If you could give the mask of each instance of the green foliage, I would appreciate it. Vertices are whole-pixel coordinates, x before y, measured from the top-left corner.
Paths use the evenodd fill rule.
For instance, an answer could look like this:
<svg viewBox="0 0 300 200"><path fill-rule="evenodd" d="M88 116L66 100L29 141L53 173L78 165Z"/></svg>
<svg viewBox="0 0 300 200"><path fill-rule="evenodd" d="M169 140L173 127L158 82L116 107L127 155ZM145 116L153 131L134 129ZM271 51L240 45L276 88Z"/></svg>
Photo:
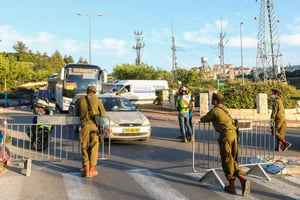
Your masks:
<svg viewBox="0 0 300 200"><path fill-rule="evenodd" d="M297 96L297 91L295 87L291 86L286 83L275 81L269 81L265 83L255 83L247 82L243 85L239 84L235 84L232 82L228 83L229 87L225 88L220 91L225 97L224 105L229 108L242 109L256 109L256 95L260 93L266 93L268 96L268 105L271 109L271 101L272 103L271 94L271 89L274 88L280 89L282 92L281 98L286 109L292 108L296 108L296 101L291 99L291 97Z"/></svg>
<svg viewBox="0 0 300 200"><path fill-rule="evenodd" d="M48 75L53 73L57 73L66 63L74 63L73 57L65 55L63 58L59 51L55 51L52 56L48 56L46 53L42 54L38 52L34 54L31 50L29 50L23 42L19 41L13 46L17 53L4 52L0 53L0 71L1 69L0 78L0 90L2 90L10 88L14 88L21 84L29 82L42 81L47 81ZM83 59L82 62L86 62Z"/></svg>
<svg viewBox="0 0 300 200"><path fill-rule="evenodd" d="M123 64L123 65L115 67L112 74L115 79L122 80L161 80L159 79L167 80L171 77L168 73L159 68L154 68L153 66L149 66L144 64L139 65L135 65Z"/></svg>

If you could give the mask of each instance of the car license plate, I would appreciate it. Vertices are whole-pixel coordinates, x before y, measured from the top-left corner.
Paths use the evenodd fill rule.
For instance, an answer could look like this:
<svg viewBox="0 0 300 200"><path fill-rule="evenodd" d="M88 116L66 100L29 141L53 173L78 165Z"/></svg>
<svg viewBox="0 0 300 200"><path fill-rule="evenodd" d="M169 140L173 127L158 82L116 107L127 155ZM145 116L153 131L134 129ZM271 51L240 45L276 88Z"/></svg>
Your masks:
<svg viewBox="0 0 300 200"><path fill-rule="evenodd" d="M123 130L125 134L126 133L139 133L140 132L140 128L127 128Z"/></svg>

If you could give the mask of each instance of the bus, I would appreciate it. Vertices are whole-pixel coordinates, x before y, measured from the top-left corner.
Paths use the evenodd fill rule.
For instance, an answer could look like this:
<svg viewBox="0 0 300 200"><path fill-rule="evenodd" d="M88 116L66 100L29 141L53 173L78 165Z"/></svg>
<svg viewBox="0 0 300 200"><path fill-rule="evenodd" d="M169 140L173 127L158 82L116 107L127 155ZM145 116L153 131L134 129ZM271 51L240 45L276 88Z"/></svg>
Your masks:
<svg viewBox="0 0 300 200"><path fill-rule="evenodd" d="M52 80L56 81L55 86L55 92L53 92L57 106L60 111L68 111L73 98L76 94L81 93L86 93L87 87L91 85L95 86L98 94L102 93L102 71L100 67L96 65L84 64L67 64L61 69L59 74Z"/></svg>

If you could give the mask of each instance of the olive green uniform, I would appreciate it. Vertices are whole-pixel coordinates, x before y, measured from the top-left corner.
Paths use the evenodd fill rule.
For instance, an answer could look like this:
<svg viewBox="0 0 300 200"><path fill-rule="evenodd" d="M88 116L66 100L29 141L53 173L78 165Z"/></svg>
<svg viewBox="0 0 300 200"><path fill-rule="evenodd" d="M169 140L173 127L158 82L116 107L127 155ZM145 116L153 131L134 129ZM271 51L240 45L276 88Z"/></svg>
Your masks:
<svg viewBox="0 0 300 200"><path fill-rule="evenodd" d="M239 170L237 159L238 153L238 145L236 132L236 128L232 121L231 117L225 113L224 108L222 104L219 104L209 111L205 116L201 117L201 122L212 122L215 129L215 131L219 132L219 137L218 141L220 149L220 154L222 163L222 167L226 177L228 181L236 180L234 178L240 175L243 175L243 171Z"/></svg>
<svg viewBox="0 0 300 200"><path fill-rule="evenodd" d="M282 102L280 98L278 97L276 97L272 103L272 108L271 119L274 120L275 124L275 135L278 140L278 141L283 142L286 132L286 125L285 110Z"/></svg>
<svg viewBox="0 0 300 200"><path fill-rule="evenodd" d="M98 157L99 141L98 134L97 136L98 129L96 125L91 119L89 115L88 109L88 105L86 101L85 97L81 97L77 102L75 112L77 116L80 116L81 124L82 124L82 128L80 132L80 139L82 151L83 162L83 166L92 166L96 165ZM94 115L99 114L103 117L104 116L106 116L106 112L102 103L102 101L92 94L88 94L87 97L89 100L91 107L91 111Z"/></svg>

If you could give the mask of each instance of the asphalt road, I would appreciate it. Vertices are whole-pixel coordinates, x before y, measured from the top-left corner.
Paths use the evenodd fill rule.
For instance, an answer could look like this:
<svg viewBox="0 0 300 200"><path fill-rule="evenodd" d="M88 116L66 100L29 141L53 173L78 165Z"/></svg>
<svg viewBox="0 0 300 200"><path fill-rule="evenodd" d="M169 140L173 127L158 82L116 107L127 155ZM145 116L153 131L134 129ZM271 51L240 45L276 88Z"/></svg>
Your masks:
<svg viewBox="0 0 300 200"><path fill-rule="evenodd" d="M131 142L112 142L110 159L106 160L99 160L99 165L97 165L100 175L90 179L80 177L81 160L45 161L33 161L31 176L27 177L21 174L22 166L20 162L15 161L10 163L7 169L0 174L0 189L1 199L60 199L64 200L99 199L111 200L120 199L124 200L141 199L156 199L169 200L180 199L246 199L241 196L241 190L238 181L236 181L238 195L225 194L220 186L198 182L199 178L205 173L194 173L192 170L192 143L181 143L177 138L180 134L178 125L159 122L152 122L152 136L148 143L144 143L139 141ZM284 176L276 176L270 174L271 182L254 177L247 177L250 179L252 188L250 195L247 199L300 199L300 186L296 183ZM290 151L281 154L287 156L291 155L300 157L299 130L295 129L288 129L286 140L294 141ZM12 120L23 121L30 121L31 114L23 114ZM217 171L221 178L226 184L222 171Z"/></svg>

